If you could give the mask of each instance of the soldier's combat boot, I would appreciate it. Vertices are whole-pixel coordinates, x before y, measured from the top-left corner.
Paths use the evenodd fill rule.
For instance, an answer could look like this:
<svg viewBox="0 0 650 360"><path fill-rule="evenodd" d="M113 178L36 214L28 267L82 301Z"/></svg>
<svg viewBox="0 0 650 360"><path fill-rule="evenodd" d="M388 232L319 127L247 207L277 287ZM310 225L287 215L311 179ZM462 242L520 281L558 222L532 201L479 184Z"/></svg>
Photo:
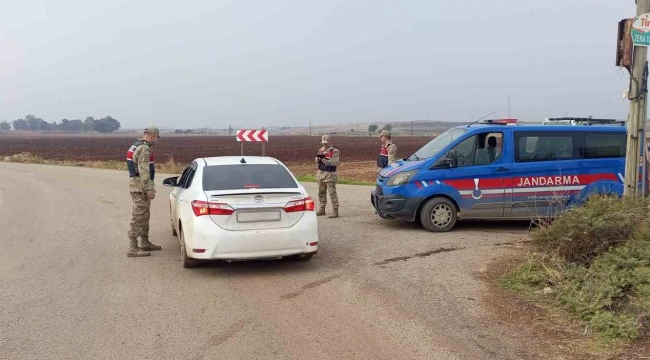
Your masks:
<svg viewBox="0 0 650 360"><path fill-rule="evenodd" d="M317 213L315 214L318 216L325 216L326 214L324 207L323 209L319 209Z"/></svg>
<svg viewBox="0 0 650 360"><path fill-rule="evenodd" d="M156 245L150 242L148 238L141 238L141 244L140 249L144 251L157 251L161 250L161 246Z"/></svg>
<svg viewBox="0 0 650 360"><path fill-rule="evenodd" d="M339 213L338 208L334 208L332 214L328 216L330 217L328 218L337 218L339 217Z"/></svg>
<svg viewBox="0 0 650 360"><path fill-rule="evenodd" d="M137 239L130 239L131 244L129 249L127 253L127 257L143 257L150 256L150 253L142 250L137 246Z"/></svg>

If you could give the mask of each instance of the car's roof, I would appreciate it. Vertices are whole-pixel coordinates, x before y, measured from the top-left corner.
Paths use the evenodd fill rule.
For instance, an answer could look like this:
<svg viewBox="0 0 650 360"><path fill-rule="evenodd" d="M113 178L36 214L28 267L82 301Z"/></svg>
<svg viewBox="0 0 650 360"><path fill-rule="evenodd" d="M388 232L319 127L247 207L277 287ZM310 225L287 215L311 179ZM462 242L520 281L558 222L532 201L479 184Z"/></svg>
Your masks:
<svg viewBox="0 0 650 360"><path fill-rule="evenodd" d="M212 157L202 158L207 166L230 165L238 165L242 164L242 156L225 156L221 157ZM271 157L245 156L243 158L246 164L254 164L279 165L280 163L278 160Z"/></svg>
<svg viewBox="0 0 650 360"><path fill-rule="evenodd" d="M495 129L506 129L515 131L536 132L583 132L595 131L612 132L626 132L626 127L620 126L597 125L587 126L554 125L512 125L514 126L500 125L478 124L468 128L467 125L454 127L458 129L477 130L483 130L487 128Z"/></svg>

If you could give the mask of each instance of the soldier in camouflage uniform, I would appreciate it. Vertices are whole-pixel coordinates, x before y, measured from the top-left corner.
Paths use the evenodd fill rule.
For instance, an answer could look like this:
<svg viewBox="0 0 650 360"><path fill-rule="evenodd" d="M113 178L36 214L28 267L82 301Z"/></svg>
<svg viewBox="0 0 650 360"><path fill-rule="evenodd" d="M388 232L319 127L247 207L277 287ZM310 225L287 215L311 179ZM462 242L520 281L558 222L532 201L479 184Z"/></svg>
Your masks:
<svg viewBox="0 0 650 360"><path fill-rule="evenodd" d="M382 144L378 158L377 165L380 171L396 161L397 159L397 147L392 141L392 136L390 132L384 129L381 133L380 137Z"/></svg>
<svg viewBox="0 0 650 360"><path fill-rule="evenodd" d="M339 217L339 203L336 188L336 184L338 180L337 171L337 166L339 165L340 151L335 147L331 145L331 139L330 135L323 135L322 140L323 147L319 149L318 154L315 160L318 165L317 179L319 188L319 209L317 213L318 216L324 216L327 203L327 193L329 192L332 204L333 211L329 218L335 218Z"/></svg>
<svg viewBox="0 0 650 360"><path fill-rule="evenodd" d="M130 247L127 253L127 257L142 257L150 255L149 251L154 251L161 250L161 247L153 244L149 241L149 225L151 200L155 199L156 192L154 186L155 164L155 156L152 147L160 137L158 128L154 126L145 129L143 137L133 144L129 149L127 153L127 164L130 176L129 185L130 193L134 204L132 217L128 234L130 241ZM138 247L138 237L140 238L141 243Z"/></svg>

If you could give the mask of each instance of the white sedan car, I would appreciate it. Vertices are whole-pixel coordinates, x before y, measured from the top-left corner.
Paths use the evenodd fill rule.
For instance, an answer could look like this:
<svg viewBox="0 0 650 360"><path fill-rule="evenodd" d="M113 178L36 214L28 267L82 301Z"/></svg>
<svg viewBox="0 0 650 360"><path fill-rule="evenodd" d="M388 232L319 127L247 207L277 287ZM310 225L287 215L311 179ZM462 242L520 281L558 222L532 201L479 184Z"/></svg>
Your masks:
<svg viewBox="0 0 650 360"><path fill-rule="evenodd" d="M185 268L196 267L204 260L244 260L292 257L307 261L318 251L318 233L314 202L305 189L281 162L269 157L214 157L197 159L183 172L182 176L165 179L163 184L174 188L170 196L170 209L173 234L179 236L182 264Z"/></svg>

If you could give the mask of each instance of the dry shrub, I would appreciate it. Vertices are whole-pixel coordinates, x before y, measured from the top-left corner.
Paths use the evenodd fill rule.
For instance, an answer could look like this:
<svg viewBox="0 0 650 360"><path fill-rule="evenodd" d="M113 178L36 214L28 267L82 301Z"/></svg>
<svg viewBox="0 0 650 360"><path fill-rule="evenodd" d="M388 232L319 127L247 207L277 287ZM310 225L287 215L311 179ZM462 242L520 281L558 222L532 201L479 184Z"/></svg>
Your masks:
<svg viewBox="0 0 650 360"><path fill-rule="evenodd" d="M648 216L648 201L644 199L637 199L630 197L622 198L600 195L594 195L582 206L571 208L566 211L550 225L542 227L532 233L533 244L539 248L543 253L559 257L569 262L584 264L588 264L597 256L606 252L613 247L626 242L635 231L639 230L644 221Z"/></svg>

